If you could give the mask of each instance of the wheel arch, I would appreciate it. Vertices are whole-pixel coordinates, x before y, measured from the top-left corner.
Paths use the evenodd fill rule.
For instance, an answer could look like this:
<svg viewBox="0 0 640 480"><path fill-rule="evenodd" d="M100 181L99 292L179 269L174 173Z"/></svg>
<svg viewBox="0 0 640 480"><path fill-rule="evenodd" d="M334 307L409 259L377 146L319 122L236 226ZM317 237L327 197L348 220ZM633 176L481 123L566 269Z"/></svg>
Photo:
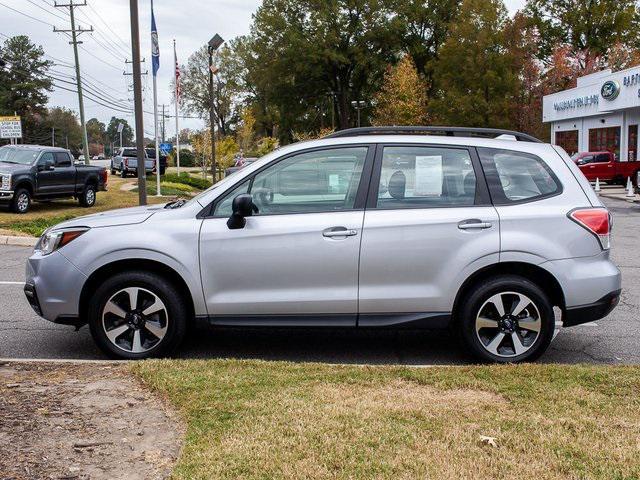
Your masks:
<svg viewBox="0 0 640 480"><path fill-rule="evenodd" d="M195 305L190 291L186 282L179 273L169 266L161 262L154 260L138 258L132 259L118 260L105 264L94 271L83 285L79 302L79 313L81 318L86 317L92 292L107 278L116 274L128 271L147 271L155 273L168 279L178 290L183 297L188 307L188 318L195 319Z"/></svg>
<svg viewBox="0 0 640 480"><path fill-rule="evenodd" d="M510 261L493 264L482 268L475 272L464 281L457 293L454 301L452 314L455 319L463 299L474 285L486 279L499 275L517 275L527 279L533 282L549 296L552 302L553 306L557 306L565 312L565 299L564 292L560 284L553 274L547 270L537 265L524 262Z"/></svg>
<svg viewBox="0 0 640 480"><path fill-rule="evenodd" d="M19 189L24 188L28 190L30 195L33 197L35 190L34 185L31 180L26 178L22 178L17 180L13 191L17 191Z"/></svg>

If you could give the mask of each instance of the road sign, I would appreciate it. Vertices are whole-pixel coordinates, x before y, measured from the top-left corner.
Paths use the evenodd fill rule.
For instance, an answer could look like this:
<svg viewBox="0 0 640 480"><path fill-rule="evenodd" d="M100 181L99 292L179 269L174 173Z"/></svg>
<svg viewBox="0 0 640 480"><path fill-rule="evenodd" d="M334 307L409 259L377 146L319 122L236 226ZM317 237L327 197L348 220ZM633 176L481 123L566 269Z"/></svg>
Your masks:
<svg viewBox="0 0 640 480"><path fill-rule="evenodd" d="M167 155L172 151L172 147L173 148L171 143L160 143L159 148L160 151L166 155Z"/></svg>
<svg viewBox="0 0 640 480"><path fill-rule="evenodd" d="M22 138L21 120L19 116L0 116L0 138L6 139L7 138Z"/></svg>

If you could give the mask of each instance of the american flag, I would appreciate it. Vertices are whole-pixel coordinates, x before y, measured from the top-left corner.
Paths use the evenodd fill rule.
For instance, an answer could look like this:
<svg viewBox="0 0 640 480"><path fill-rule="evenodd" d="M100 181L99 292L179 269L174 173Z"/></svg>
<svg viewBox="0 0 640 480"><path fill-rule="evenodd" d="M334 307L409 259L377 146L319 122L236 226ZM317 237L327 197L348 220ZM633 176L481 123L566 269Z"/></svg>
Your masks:
<svg viewBox="0 0 640 480"><path fill-rule="evenodd" d="M181 96L180 73L180 68L177 60L177 56L175 46L175 40L174 43L174 51L175 73L175 94L176 102L179 106Z"/></svg>

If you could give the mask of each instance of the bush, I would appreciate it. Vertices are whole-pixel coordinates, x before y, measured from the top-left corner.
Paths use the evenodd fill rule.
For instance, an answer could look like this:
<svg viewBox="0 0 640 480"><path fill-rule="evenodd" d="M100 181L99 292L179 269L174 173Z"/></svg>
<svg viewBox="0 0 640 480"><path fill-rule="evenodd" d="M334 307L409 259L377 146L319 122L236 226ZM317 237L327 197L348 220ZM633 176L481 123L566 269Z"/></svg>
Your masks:
<svg viewBox="0 0 640 480"><path fill-rule="evenodd" d="M180 173L180 175L167 173L163 178L165 182L169 182L173 183L186 185L202 190L208 188L212 185L211 181L205 179L192 176L185 172Z"/></svg>
<svg viewBox="0 0 640 480"><path fill-rule="evenodd" d="M195 159L193 154L190 150L186 149L180 149L180 167L192 167L196 166L195 163ZM172 166L176 166L176 154L175 150L170 153L168 160L168 165Z"/></svg>

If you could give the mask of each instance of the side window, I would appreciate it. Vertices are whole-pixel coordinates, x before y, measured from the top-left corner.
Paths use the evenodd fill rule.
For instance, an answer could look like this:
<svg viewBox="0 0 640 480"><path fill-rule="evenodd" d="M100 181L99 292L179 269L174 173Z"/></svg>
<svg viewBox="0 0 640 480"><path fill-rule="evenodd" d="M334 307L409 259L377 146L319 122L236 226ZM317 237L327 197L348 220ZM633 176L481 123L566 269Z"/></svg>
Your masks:
<svg viewBox="0 0 640 480"><path fill-rule="evenodd" d="M68 153L64 152L55 152L55 158L56 162L55 163L57 167L66 167L71 166L71 161L69 156Z"/></svg>
<svg viewBox="0 0 640 480"><path fill-rule="evenodd" d="M502 205L516 202L532 200L553 195L561 191L561 185L551 170L542 159L534 155L526 153L500 149L478 148L480 159L488 181L494 204Z"/></svg>
<svg viewBox="0 0 640 480"><path fill-rule="evenodd" d="M298 154L278 162L257 173L253 179L250 189L254 204L258 207L258 215L269 214L303 213L348 210L354 208L357 190L359 185L368 147L348 147L342 148L330 149Z"/></svg>
<svg viewBox="0 0 640 480"><path fill-rule="evenodd" d="M423 208L449 206L463 206L474 205L476 193L476 177L469 152L465 149L413 146L387 146L383 151L380 181L377 199L377 208L395 209L400 208Z"/></svg>
<svg viewBox="0 0 640 480"><path fill-rule="evenodd" d="M232 205L233 199L237 196L241 194L248 193L249 186L250 184L250 180L246 180L230 192L226 194L224 198L216 203L213 215L218 216L229 217L232 213Z"/></svg>
<svg viewBox="0 0 640 480"><path fill-rule="evenodd" d="M594 157L590 155L591 156L587 156L583 157L580 161L580 164L588 164L593 162Z"/></svg>
<svg viewBox="0 0 640 480"><path fill-rule="evenodd" d="M605 154L599 154L595 156L595 162L600 163L607 163L611 160L610 159L609 155Z"/></svg>
<svg viewBox="0 0 640 480"><path fill-rule="evenodd" d="M53 153L49 152L44 152L38 161L38 164L43 165L44 165L49 161L53 162L55 166L55 162Z"/></svg>

